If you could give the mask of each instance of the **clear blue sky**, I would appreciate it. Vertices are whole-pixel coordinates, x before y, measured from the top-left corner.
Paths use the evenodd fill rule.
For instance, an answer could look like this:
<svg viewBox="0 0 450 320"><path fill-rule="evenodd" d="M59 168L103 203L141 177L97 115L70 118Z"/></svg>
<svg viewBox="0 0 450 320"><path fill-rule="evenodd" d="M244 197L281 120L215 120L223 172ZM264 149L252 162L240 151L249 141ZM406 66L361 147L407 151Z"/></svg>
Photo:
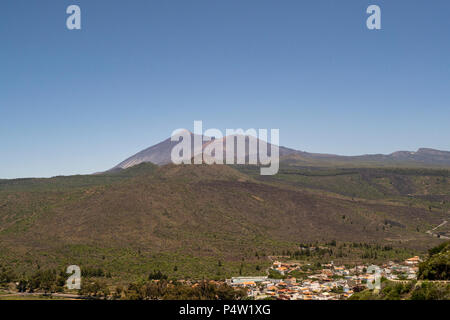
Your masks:
<svg viewBox="0 0 450 320"><path fill-rule="evenodd" d="M205 128L280 128L280 144L301 150L349 155L369 153L388 153L398 150L416 150L419 146L450 150L450 1L310 0L131 0L1 0L0 6L0 178L35 177L89 173L108 169L135 153L166 138L177 128L192 129L194 120L203 120ZM382 8L382 31L369 31L366 27L366 7L375 3ZM82 12L82 31L66 30L66 8L72 4L80 5Z"/></svg>

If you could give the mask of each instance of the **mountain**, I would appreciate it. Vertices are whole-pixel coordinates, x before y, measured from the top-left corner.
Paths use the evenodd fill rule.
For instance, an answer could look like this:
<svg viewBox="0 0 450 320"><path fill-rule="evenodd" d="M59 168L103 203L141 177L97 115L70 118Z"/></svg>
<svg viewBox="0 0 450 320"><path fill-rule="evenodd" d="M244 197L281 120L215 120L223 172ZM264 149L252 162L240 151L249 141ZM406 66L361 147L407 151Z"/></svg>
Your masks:
<svg viewBox="0 0 450 320"><path fill-rule="evenodd" d="M180 142L176 141L171 141L171 137L155 145L141 151L123 161L110 170L125 169L141 163L151 163L161 165L172 163L171 156L172 149ZM283 147L279 147L279 153L281 157L293 154L297 154L302 152ZM222 141L224 153L224 160L227 149L226 144L227 139L235 139L235 152L236 150L236 144L239 136L234 135L235 136L230 136L219 139ZM203 137L189 132L191 139L191 153L193 158L198 153L194 149L194 141L195 137L203 140ZM249 156L249 137L240 136L240 137L245 138L246 153L245 154L247 161ZM212 141L202 142L202 150L204 150L214 139ZM270 155L271 144L267 143L268 154ZM255 139L259 147L260 139ZM260 150L258 146L256 150Z"/></svg>
<svg viewBox="0 0 450 320"><path fill-rule="evenodd" d="M281 164L293 166L377 166L385 167L390 166L434 167L450 167L450 152L437 150L426 148L420 148L417 152L405 151L398 151L387 155L379 154L352 156L343 156L331 154L310 153L280 146L279 151L280 160ZM139 152L120 163L111 170L116 170L125 169L141 163L151 163L159 165L163 165L171 163L171 152L174 146L178 144L178 140L173 142L170 138ZM227 152L225 140L234 138L236 143L237 136L232 136L223 138L224 154ZM249 155L249 138L246 136L246 161L248 161ZM194 143L194 134L190 133L192 149L192 157L196 154L193 147ZM204 142L202 145L202 151L206 148L210 142ZM270 150L272 144L268 143L266 148Z"/></svg>
<svg viewBox="0 0 450 320"><path fill-rule="evenodd" d="M397 151L387 155L381 154L373 154L354 156L343 156L331 154L324 154L301 152L292 152L279 160L286 164L291 165L333 166L354 166L359 167L363 166L370 167L439 167L447 168L450 167L450 152L426 148L420 148L417 152L407 151Z"/></svg>
<svg viewBox="0 0 450 320"><path fill-rule="evenodd" d="M280 147L281 166L278 175L261 177L258 166L194 165L174 165L169 163L171 151L176 143L168 139L129 158L111 170L100 174L36 179L0 180L0 266L8 265L19 273L30 273L42 267L62 269L73 264L89 268L101 268L120 280L144 277L152 270L161 270L177 278L221 277L240 274L261 274L270 261L267 256L297 251L301 243L328 243L334 240L364 249L356 256L346 256L339 247L334 250L333 261L351 262L369 256L387 260L412 252L404 250L423 250L450 237L450 224L446 223L450 206L450 170L439 168L425 168L429 163L447 165L449 152L421 148L416 152L398 152L388 155L369 155L354 157L309 153ZM227 140L238 136L222 138L225 147ZM252 155L246 147L246 159ZM210 142L205 142L201 149L207 148Z"/></svg>

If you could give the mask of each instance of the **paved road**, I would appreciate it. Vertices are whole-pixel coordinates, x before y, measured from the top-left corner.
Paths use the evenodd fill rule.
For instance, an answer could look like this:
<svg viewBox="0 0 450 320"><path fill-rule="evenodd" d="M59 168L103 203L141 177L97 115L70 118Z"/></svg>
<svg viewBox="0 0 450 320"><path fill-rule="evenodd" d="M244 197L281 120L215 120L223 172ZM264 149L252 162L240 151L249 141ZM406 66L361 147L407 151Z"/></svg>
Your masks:
<svg viewBox="0 0 450 320"><path fill-rule="evenodd" d="M426 233L431 235L433 236L437 235L432 231L434 231L443 226L447 224L448 222L449 221L445 220L443 222L434 228L430 230L426 231ZM446 237L441 235L440 238L443 239L450 239L449 237Z"/></svg>

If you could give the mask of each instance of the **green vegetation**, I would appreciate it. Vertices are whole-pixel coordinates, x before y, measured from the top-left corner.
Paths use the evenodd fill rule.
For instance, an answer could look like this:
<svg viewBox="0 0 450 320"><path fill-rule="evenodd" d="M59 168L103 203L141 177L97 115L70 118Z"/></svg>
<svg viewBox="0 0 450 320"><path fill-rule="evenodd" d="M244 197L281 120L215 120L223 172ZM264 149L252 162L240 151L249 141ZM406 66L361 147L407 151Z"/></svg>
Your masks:
<svg viewBox="0 0 450 320"><path fill-rule="evenodd" d="M413 300L450 300L450 284L441 283L427 282L422 282L416 286L412 292L410 299Z"/></svg>
<svg viewBox="0 0 450 320"><path fill-rule="evenodd" d="M281 254L289 256L290 260L306 261L314 263L327 263L333 261L338 264L345 264L352 265L364 262L377 264L386 262L390 260L395 261L402 261L419 253L418 251L400 247L394 247L391 245L381 245L377 243L347 242L339 242L333 240L327 243L303 243L294 251L286 251Z"/></svg>
<svg viewBox="0 0 450 320"><path fill-rule="evenodd" d="M151 280L167 280L168 278L168 276L164 274L159 270L150 273L148 279Z"/></svg>
<svg viewBox="0 0 450 320"><path fill-rule="evenodd" d="M155 281L132 283L125 289L119 289L115 294L118 298L130 300L152 300L156 299L173 300L238 300L246 298L246 291L242 289L235 289L225 284L218 284L213 282L203 281L194 285L190 285L181 282Z"/></svg>
<svg viewBox="0 0 450 320"><path fill-rule="evenodd" d="M398 282L384 281L382 284L382 288L378 293L371 290L366 290L356 293L349 298L351 300L450 300L450 284L446 283L430 282L425 281L423 282L410 281L404 282Z"/></svg>
<svg viewBox="0 0 450 320"><path fill-rule="evenodd" d="M62 270L72 264L80 265L85 277L102 280L108 284L123 284L148 279L150 272L159 271L169 279L221 279L241 275L263 275L271 262L269 255L286 255L294 259L324 262L333 259L337 263L351 263L357 261L381 261L403 259L419 253L440 242L437 236L446 237L450 223L436 230L436 236L425 233L448 219L450 187L447 170L416 169L284 167L275 177L263 177L251 167L237 169L227 166L170 166L159 167L149 164L142 164L130 169L88 176L57 177L49 179L0 180L0 264L6 269L0 273L0 284L11 278L11 271L28 281L37 270ZM315 250L299 251L299 243L327 247Z"/></svg>
<svg viewBox="0 0 450 320"><path fill-rule="evenodd" d="M428 280L450 280L450 242L445 242L440 245L429 250L429 257L426 261L422 262L419 266L419 271L418 275L419 279Z"/></svg>
<svg viewBox="0 0 450 320"><path fill-rule="evenodd" d="M54 292L62 292L67 279L67 275L62 272L58 273L54 270L39 270L30 277L29 278L23 277L18 279L18 283L17 288L19 292L27 292L32 293L39 290L45 293Z"/></svg>
<svg viewBox="0 0 450 320"><path fill-rule="evenodd" d="M382 282L382 288L379 293L372 290L365 290L352 296L351 299L356 300L450 300L450 283L445 281L450 279L450 242L444 242L437 246L430 249L428 258L419 265L419 271L418 275L419 281L402 281L398 282L386 281Z"/></svg>
<svg viewBox="0 0 450 320"><path fill-rule="evenodd" d="M427 208L431 206L432 210L438 210L443 211L450 210L450 170L446 169L402 168L383 168L353 167L347 168L282 166L278 174L274 176L260 176L258 167L247 166L235 166L241 171L259 180L271 183L275 182L318 191L334 193L353 198L394 201L409 206Z"/></svg>

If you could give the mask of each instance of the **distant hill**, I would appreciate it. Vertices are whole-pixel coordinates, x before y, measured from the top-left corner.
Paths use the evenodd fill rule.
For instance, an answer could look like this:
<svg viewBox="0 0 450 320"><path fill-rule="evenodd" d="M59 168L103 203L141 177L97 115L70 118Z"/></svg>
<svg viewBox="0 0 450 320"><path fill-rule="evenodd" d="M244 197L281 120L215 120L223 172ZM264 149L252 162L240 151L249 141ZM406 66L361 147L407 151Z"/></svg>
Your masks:
<svg viewBox="0 0 450 320"><path fill-rule="evenodd" d="M374 166L387 167L397 166L422 167L450 167L450 152L424 148L419 149L415 152L407 151L399 151L386 155L380 154L353 156L343 156L331 154L310 153L280 146L279 148L280 162L285 165L292 166L364 166L372 167ZM125 169L144 162L149 162L159 165L163 165L171 163L171 152L173 148L178 142L173 142L170 138L139 152L120 163L111 170L116 170ZM194 134L191 133L192 157L196 154L193 148ZM223 138L224 154L226 151L225 139L236 139L236 136ZM248 147L249 143L247 136L246 143L246 160L249 156ZM208 142L202 144L202 151L210 143ZM272 145L268 142L268 151Z"/></svg>
<svg viewBox="0 0 450 320"><path fill-rule="evenodd" d="M330 154L322 154L302 152L292 152L281 159L285 163L291 165L301 165L340 166L364 166L371 167L375 166L386 167L394 167L392 166L405 167L450 167L450 152L437 150L426 148L420 148L417 152L407 151L398 151L387 155L379 154L352 156L342 156Z"/></svg>
<svg viewBox="0 0 450 320"><path fill-rule="evenodd" d="M155 145L141 151L123 161L110 170L125 169L141 163L152 163L158 165L172 164L171 157L172 148L180 142L177 141L173 141L169 138ZM238 135L230 136L221 139L224 152L223 158L225 163L227 148L226 141L233 138L235 142L235 146L234 150L236 155L236 146ZM279 155L282 157L294 154L301 154L301 152L284 147L279 147ZM191 141L191 156L193 157L201 152L194 150L194 141L195 137L201 139L204 137L190 133ZM246 160L248 163L248 158L251 153L249 150L249 137L239 136L245 138L245 154ZM202 152L212 141L208 141L202 143ZM259 139L255 139L257 146L256 151L259 152ZM271 144L267 143L268 153L270 156Z"/></svg>

